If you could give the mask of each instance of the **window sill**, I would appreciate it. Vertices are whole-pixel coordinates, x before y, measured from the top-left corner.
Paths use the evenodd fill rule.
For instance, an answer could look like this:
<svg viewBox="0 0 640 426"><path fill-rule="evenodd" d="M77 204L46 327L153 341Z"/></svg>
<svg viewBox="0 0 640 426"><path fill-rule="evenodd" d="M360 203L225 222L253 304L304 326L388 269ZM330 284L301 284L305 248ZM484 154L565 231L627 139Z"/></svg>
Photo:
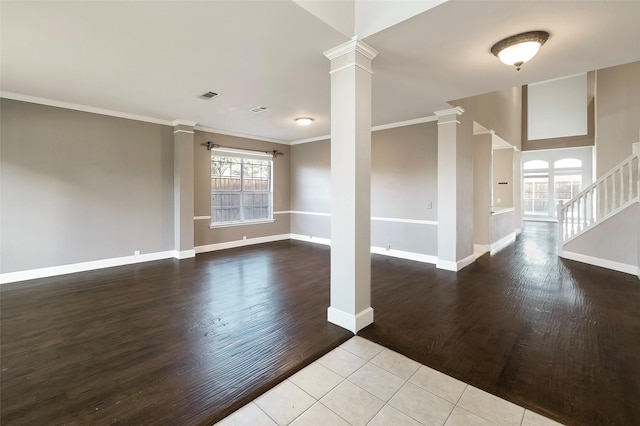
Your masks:
<svg viewBox="0 0 640 426"><path fill-rule="evenodd" d="M210 229L217 228L235 227L239 226L254 225L260 224L271 223L275 222L275 219L266 219L264 220L249 221L239 222L232 222L216 224L210 224Z"/></svg>

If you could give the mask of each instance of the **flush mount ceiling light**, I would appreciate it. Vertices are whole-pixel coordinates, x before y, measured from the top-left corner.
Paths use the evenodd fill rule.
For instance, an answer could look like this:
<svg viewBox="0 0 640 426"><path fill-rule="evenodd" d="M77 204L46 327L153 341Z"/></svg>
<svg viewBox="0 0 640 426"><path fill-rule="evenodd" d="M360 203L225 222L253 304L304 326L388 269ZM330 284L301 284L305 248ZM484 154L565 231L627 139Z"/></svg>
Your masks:
<svg viewBox="0 0 640 426"><path fill-rule="evenodd" d="M307 117L298 117L300 118L296 118L295 121L298 125L303 126L307 126L311 124L314 120L313 118Z"/></svg>
<svg viewBox="0 0 640 426"><path fill-rule="evenodd" d="M531 31L514 35L504 39L498 42L492 46L491 51L497 57L504 63L508 65L513 65L519 71L522 65L534 57L542 45L546 42L549 37L549 33L545 31Z"/></svg>

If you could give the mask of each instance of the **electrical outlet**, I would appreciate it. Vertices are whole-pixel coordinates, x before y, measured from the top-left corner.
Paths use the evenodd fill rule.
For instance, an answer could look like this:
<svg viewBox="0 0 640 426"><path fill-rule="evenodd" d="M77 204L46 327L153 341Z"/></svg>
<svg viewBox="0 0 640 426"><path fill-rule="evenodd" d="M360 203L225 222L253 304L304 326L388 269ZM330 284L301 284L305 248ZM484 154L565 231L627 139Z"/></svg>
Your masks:
<svg viewBox="0 0 640 426"><path fill-rule="evenodd" d="M431 209L433 208L433 204L430 200L428 203L427 201L427 209Z"/></svg>
<svg viewBox="0 0 640 426"><path fill-rule="evenodd" d="M243 240L246 240L248 238L245 236L243 236Z"/></svg>
<svg viewBox="0 0 640 426"><path fill-rule="evenodd" d="M136 256L136 257L140 256L140 250L135 250L134 252L134 256Z"/></svg>
<svg viewBox="0 0 640 426"><path fill-rule="evenodd" d="M391 247L390 244L386 246L386 251L390 251Z"/></svg>

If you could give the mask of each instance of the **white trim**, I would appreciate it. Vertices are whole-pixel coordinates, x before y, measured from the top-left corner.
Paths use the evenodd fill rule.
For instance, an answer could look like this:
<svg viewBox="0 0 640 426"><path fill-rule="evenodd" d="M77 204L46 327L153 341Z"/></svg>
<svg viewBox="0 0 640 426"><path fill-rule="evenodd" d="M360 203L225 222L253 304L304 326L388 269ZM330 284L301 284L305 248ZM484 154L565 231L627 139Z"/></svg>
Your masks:
<svg viewBox="0 0 640 426"><path fill-rule="evenodd" d="M390 129L395 128L402 127L419 124L436 121L438 120L438 116L432 115L434 116L430 116L414 119L408 120L386 124L374 126L371 129L371 131L377 131Z"/></svg>
<svg viewBox="0 0 640 426"><path fill-rule="evenodd" d="M447 270L455 272L459 271L465 267L469 265L475 261L475 257L473 253L465 258L458 261L449 261L441 259L438 259L436 263L436 268L441 269Z"/></svg>
<svg viewBox="0 0 640 426"><path fill-rule="evenodd" d="M214 224L210 224L210 229L219 228L235 227L240 226L257 225L271 223L275 222L275 219L265 219L261 220L255 220L239 222L231 222Z"/></svg>
<svg viewBox="0 0 640 426"><path fill-rule="evenodd" d="M514 231L497 241L493 242L490 246L490 254L492 255L514 242L515 242L516 238L516 234L515 231Z"/></svg>
<svg viewBox="0 0 640 426"><path fill-rule="evenodd" d="M330 71L329 73L330 75L350 68L356 67L361 69L370 74L374 74L373 73L372 69L364 66L356 62L352 62L347 64L336 69Z"/></svg>
<svg viewBox="0 0 640 426"><path fill-rule="evenodd" d="M326 51L322 53L330 60L332 60L350 52L357 52L361 54L371 60L372 60L378 55L377 51L367 44L360 40L355 35L352 39L340 45Z"/></svg>
<svg viewBox="0 0 640 426"><path fill-rule="evenodd" d="M371 253L393 257L425 263L432 264L436 264L437 260L437 256L430 255L419 253L404 251L393 249L387 249L383 247L371 246Z"/></svg>
<svg viewBox="0 0 640 426"><path fill-rule="evenodd" d="M291 141L288 145L295 145L321 141L325 140L329 140L331 139L331 135L324 135L322 136L315 137L304 139Z"/></svg>
<svg viewBox="0 0 640 426"><path fill-rule="evenodd" d="M174 130L173 134L174 133L175 134L179 133L183 133L194 134L194 131L188 130Z"/></svg>
<svg viewBox="0 0 640 426"><path fill-rule="evenodd" d="M483 254L489 252L491 249L491 245L483 244L474 244L474 253L479 253Z"/></svg>
<svg viewBox="0 0 640 426"><path fill-rule="evenodd" d="M125 265L152 261L176 257L176 252L172 250L169 251L150 253L113 258L70 264L42 268L5 273L0 274L0 284L4 284L14 282L42 278L106 268Z"/></svg>
<svg viewBox="0 0 640 426"><path fill-rule="evenodd" d="M355 334L362 329L374 322L374 313L373 308L369 307L355 315L340 310L330 306L327 310L327 320L330 322L348 330Z"/></svg>
<svg viewBox="0 0 640 426"><path fill-rule="evenodd" d="M200 246L195 246L195 253L201 253L220 250L245 246L270 242L279 241L290 239L290 234L281 234L277 235L272 235L263 237L259 237L233 241L211 244Z"/></svg>
<svg viewBox="0 0 640 426"><path fill-rule="evenodd" d="M414 224L433 225L438 226L438 221L421 220L411 219L394 218L376 217L371 217L371 221L393 222L398 223L409 223Z"/></svg>
<svg viewBox="0 0 640 426"><path fill-rule="evenodd" d="M257 135L253 135L239 132L231 131L220 129L208 127L206 126L198 125L194 127L194 130L210 133L218 134L236 137L262 141L275 143L285 145L289 145L289 142L283 140L271 138L263 137Z"/></svg>
<svg viewBox="0 0 640 426"><path fill-rule="evenodd" d="M563 258L580 262L617 271L634 275L640 274L640 268L634 265L626 264L605 259L590 256L572 252L564 251L564 250L558 255Z"/></svg>
<svg viewBox="0 0 640 426"><path fill-rule="evenodd" d="M174 250L173 253L173 257L177 259L182 259L191 258L195 257L196 253L195 249L191 249L187 250L182 250L184 251Z"/></svg>
<svg viewBox="0 0 640 426"><path fill-rule="evenodd" d="M326 238L317 237L298 234L290 234L290 239L315 243L330 246L331 244L331 240Z"/></svg>
<svg viewBox="0 0 640 426"><path fill-rule="evenodd" d="M0 91L0 97L2 98L26 102L61 108L109 116L163 125L172 126L172 122L171 121L128 113L88 106L68 102L58 101L50 99L15 93Z"/></svg>
<svg viewBox="0 0 640 426"><path fill-rule="evenodd" d="M194 216L194 221L197 220L210 220L211 218L211 216Z"/></svg>
<svg viewBox="0 0 640 426"><path fill-rule="evenodd" d="M197 125L197 122L180 119L177 119L172 121L172 125L175 127L176 126L181 126L179 125L193 127Z"/></svg>
<svg viewBox="0 0 640 426"><path fill-rule="evenodd" d="M292 212L288 211L273 211L273 215L289 214Z"/></svg>
<svg viewBox="0 0 640 426"><path fill-rule="evenodd" d="M424 123L437 121L438 117L434 115L414 119L389 123L380 125L372 126L371 129L372 132L396 128L409 126ZM313 142L323 141L332 139L330 134L321 136L298 140L296 140L289 142L289 145L295 145Z"/></svg>
<svg viewBox="0 0 640 426"><path fill-rule="evenodd" d="M456 107L437 111L434 111L434 113L438 118L450 115L461 115L465 112L464 108L463 108L459 106Z"/></svg>
<svg viewBox="0 0 640 426"><path fill-rule="evenodd" d="M371 217L371 221L391 222L398 223L404 223L417 224L437 226L439 221L422 220L412 219L394 218L380 217ZM287 211L282 213L319 216L331 217L331 213L318 212L304 211Z"/></svg>
<svg viewBox="0 0 640 426"><path fill-rule="evenodd" d="M302 211L288 211L288 213L292 214L311 215L318 216L322 216L331 217L331 213L318 212Z"/></svg>

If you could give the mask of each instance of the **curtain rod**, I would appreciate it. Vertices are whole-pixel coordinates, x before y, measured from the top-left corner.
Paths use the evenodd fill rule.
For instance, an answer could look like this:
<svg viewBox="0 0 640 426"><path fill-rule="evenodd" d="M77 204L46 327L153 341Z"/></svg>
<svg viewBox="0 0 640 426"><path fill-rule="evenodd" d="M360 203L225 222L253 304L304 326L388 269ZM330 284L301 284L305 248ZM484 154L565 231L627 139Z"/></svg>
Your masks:
<svg viewBox="0 0 640 426"><path fill-rule="evenodd" d="M237 150L246 151L258 152L272 155L274 159L275 158L280 155L284 155L284 153L277 150L269 151L264 151L252 149L247 149L231 147L222 146L218 144L216 144L210 141L205 142L207 143L201 143L202 146L205 146L208 151L211 151L212 149L219 148L224 148Z"/></svg>

